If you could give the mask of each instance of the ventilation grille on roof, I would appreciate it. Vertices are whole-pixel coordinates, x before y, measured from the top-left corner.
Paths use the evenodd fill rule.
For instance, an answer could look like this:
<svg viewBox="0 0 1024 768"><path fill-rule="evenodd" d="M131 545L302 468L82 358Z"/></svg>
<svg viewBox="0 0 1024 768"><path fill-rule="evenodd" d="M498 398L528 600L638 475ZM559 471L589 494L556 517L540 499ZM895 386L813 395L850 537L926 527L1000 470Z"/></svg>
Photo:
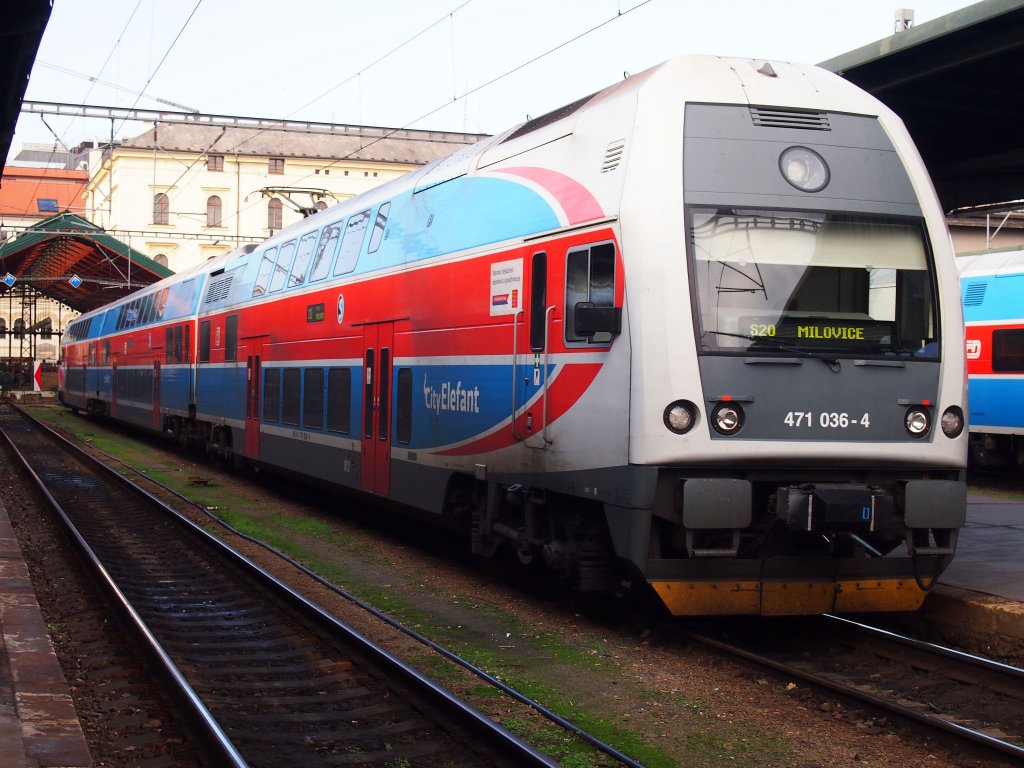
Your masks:
<svg viewBox="0 0 1024 768"><path fill-rule="evenodd" d="M761 127L784 128L825 131L831 130L827 113L776 109L759 107L750 107L750 112L754 125Z"/></svg>
<svg viewBox="0 0 1024 768"><path fill-rule="evenodd" d="M978 306L982 304L986 291L987 283L983 282L969 283L965 291L964 302L964 306Z"/></svg>
<svg viewBox="0 0 1024 768"><path fill-rule="evenodd" d="M609 144L606 150L604 160L602 164L601 171L603 173L611 171L617 168L623 155L625 140L615 140Z"/></svg>
<svg viewBox="0 0 1024 768"><path fill-rule="evenodd" d="M225 277L210 283L206 296L205 303L210 304L226 299L229 294L231 285L234 278L234 274L230 274Z"/></svg>

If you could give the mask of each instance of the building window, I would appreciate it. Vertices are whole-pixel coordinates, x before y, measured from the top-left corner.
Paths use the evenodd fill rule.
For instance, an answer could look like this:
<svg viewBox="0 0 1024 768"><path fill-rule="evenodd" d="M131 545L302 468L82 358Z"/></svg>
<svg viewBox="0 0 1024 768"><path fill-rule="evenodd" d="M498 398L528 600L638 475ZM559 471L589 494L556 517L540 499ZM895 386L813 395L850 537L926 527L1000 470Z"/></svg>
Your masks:
<svg viewBox="0 0 1024 768"><path fill-rule="evenodd" d="M328 206L326 202L320 199L315 205L316 211L319 212L326 210Z"/></svg>
<svg viewBox="0 0 1024 768"><path fill-rule="evenodd" d="M169 224L169 201L166 194L160 193L154 197L153 214L153 220L154 224L161 224L165 225Z"/></svg>
<svg viewBox="0 0 1024 768"><path fill-rule="evenodd" d="M280 230L283 225L283 205L281 201L277 199L271 199L268 205L268 228L274 230Z"/></svg>
<svg viewBox="0 0 1024 768"><path fill-rule="evenodd" d="M219 227L222 223L222 203L220 197L215 195L208 198L207 205L207 227Z"/></svg>
<svg viewBox="0 0 1024 768"><path fill-rule="evenodd" d="M222 172L223 170L224 157L219 155L210 155L207 159L207 170L213 172Z"/></svg>
<svg viewBox="0 0 1024 768"><path fill-rule="evenodd" d="M284 174L284 158L268 158L268 174Z"/></svg>
<svg viewBox="0 0 1024 768"><path fill-rule="evenodd" d="M168 267L168 257L164 254L158 254L153 257L153 259L156 263L163 267Z"/></svg>

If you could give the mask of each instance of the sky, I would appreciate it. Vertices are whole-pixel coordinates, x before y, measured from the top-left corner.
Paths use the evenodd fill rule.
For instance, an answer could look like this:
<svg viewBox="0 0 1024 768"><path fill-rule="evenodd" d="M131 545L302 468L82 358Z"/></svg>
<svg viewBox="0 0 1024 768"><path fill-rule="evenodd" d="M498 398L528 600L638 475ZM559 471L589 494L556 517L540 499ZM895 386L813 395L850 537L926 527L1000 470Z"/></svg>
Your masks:
<svg viewBox="0 0 1024 768"><path fill-rule="evenodd" d="M492 134L568 103L675 56L688 53L729 55L807 63L821 62L891 35L897 8L913 7L916 26L972 4L959 0L827 0L374 0L370 3L347 0L56 0L26 91L25 100L149 109L190 110L216 114ZM133 137L147 129L143 123L21 114L10 158L27 142L71 146L85 140Z"/></svg>

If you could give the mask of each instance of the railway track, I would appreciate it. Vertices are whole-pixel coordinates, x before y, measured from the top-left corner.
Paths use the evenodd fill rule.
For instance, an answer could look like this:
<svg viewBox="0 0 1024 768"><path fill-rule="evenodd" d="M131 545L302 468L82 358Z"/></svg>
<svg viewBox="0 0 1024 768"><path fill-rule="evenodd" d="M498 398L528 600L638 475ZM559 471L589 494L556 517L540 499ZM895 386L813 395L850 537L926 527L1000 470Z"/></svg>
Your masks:
<svg viewBox="0 0 1024 768"><path fill-rule="evenodd" d="M0 429L68 527L87 559L124 609L169 686L204 759L218 765L257 766L381 765L468 766L551 766L553 762L365 638L340 623L117 474L94 462L68 443L7 408L0 409Z"/></svg>
<svg viewBox="0 0 1024 768"><path fill-rule="evenodd" d="M731 632L728 637L695 632L688 633L689 639L784 675L788 681L801 681L807 694L812 689L828 691L882 713L882 722L911 721L984 756L1016 764L1024 758L1024 669L1019 668L834 616L790 622L784 633L762 627L750 632Z"/></svg>

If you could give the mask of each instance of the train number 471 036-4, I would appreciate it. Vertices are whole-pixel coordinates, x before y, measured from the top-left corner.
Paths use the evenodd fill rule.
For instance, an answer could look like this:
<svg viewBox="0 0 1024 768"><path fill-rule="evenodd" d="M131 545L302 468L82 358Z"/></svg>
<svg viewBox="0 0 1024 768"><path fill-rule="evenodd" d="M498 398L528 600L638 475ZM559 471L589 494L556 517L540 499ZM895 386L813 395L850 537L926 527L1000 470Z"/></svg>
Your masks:
<svg viewBox="0 0 1024 768"><path fill-rule="evenodd" d="M870 414L865 412L860 418L845 412L832 412L824 411L816 414L812 412L789 411L784 419L784 423L789 427L796 428L800 427L811 428L816 425L821 428L830 429L844 429L859 426L867 429L870 425Z"/></svg>

